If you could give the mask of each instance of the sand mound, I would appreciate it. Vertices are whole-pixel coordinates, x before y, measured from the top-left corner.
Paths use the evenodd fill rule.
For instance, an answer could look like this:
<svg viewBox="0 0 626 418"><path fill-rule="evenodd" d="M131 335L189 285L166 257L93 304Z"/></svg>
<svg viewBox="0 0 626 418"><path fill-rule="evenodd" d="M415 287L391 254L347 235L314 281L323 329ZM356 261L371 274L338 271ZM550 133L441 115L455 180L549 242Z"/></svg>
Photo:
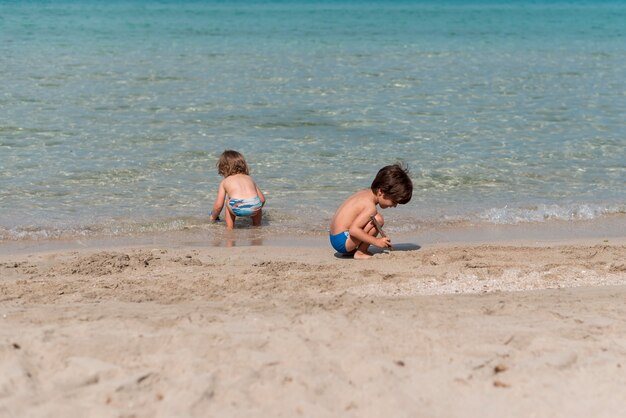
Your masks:
<svg viewBox="0 0 626 418"><path fill-rule="evenodd" d="M150 265L161 258L148 251L137 251L131 253L109 252L101 252L76 259L67 263L51 269L52 272L63 274L74 274L94 276L100 276L109 275L122 272L128 269L135 269L150 267Z"/></svg>

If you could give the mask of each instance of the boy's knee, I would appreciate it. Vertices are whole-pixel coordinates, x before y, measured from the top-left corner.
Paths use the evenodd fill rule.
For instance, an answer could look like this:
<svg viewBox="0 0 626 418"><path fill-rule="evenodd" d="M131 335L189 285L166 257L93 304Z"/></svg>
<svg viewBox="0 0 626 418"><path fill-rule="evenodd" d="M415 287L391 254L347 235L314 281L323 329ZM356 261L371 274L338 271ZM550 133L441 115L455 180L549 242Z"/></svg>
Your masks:
<svg viewBox="0 0 626 418"><path fill-rule="evenodd" d="M384 224L384 219L382 215L383 214L377 213L375 216L376 219L381 226L385 225Z"/></svg>

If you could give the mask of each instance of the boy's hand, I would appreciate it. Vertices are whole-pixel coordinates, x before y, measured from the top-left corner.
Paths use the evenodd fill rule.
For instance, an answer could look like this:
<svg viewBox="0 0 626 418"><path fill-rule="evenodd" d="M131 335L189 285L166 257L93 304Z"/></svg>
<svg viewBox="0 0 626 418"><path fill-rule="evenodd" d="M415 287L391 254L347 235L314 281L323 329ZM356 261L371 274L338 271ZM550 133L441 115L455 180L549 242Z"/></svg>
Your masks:
<svg viewBox="0 0 626 418"><path fill-rule="evenodd" d="M391 245L391 241L389 237L378 237L380 238L376 238L376 243L375 245L380 248L389 248L393 245Z"/></svg>

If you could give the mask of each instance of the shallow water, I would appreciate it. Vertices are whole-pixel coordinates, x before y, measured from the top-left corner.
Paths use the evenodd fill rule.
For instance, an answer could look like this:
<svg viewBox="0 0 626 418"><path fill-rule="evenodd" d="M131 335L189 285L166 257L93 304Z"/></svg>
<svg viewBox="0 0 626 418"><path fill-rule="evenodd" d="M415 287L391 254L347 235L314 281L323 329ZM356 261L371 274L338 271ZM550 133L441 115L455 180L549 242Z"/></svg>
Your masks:
<svg viewBox="0 0 626 418"><path fill-rule="evenodd" d="M386 211L389 231L408 232L439 224L471 223L506 224L529 222L594 220L608 215L626 216L626 89L626 2L383 2L253 2L138 1L102 3L94 1L43 2L2 2L0 21L0 240L162 232L204 226L220 180L213 166L224 148L238 149L248 158L252 173L267 196L265 228L270 233L316 234L324 230L336 206L352 192L368 186L379 168L400 159L410 166L416 190L409 205Z"/></svg>

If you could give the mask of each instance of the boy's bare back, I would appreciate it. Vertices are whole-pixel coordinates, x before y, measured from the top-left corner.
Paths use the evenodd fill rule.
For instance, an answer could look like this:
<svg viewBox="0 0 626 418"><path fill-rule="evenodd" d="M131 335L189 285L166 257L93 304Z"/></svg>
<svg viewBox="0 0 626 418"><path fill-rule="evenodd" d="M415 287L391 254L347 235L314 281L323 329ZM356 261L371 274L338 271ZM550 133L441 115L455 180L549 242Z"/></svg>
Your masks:
<svg viewBox="0 0 626 418"><path fill-rule="evenodd" d="M377 214L375 197L370 189L365 189L353 194L338 208L330 224L330 234L337 234L345 231L349 231L352 225L362 229L368 223L371 216Z"/></svg>

